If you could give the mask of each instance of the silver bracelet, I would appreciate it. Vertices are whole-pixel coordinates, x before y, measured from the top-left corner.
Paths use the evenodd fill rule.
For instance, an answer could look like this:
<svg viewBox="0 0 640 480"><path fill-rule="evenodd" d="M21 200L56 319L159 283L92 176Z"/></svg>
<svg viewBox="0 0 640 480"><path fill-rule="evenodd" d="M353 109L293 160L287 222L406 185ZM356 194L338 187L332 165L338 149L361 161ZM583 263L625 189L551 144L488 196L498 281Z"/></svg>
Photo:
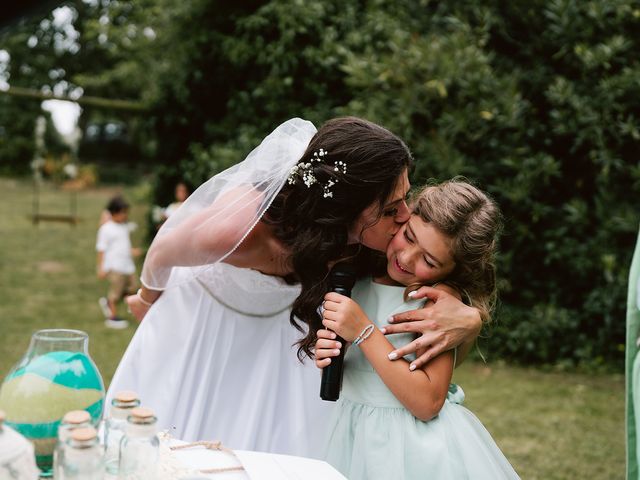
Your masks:
<svg viewBox="0 0 640 480"><path fill-rule="evenodd" d="M371 335L375 328L374 324L370 324L364 328L361 332L354 340L352 343L354 345L358 345L368 338Z"/></svg>
<svg viewBox="0 0 640 480"><path fill-rule="evenodd" d="M149 302L143 298L141 292L141 288L137 290L136 295L140 301L140 302L144 304L145 306L150 307L153 305L153 302Z"/></svg>

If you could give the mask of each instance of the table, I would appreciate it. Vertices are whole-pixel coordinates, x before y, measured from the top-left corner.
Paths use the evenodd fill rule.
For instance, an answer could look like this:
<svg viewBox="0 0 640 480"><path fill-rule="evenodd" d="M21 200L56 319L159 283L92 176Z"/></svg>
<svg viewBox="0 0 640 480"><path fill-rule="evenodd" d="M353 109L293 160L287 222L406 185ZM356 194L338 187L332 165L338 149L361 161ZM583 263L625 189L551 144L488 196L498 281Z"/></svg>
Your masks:
<svg viewBox="0 0 640 480"><path fill-rule="evenodd" d="M301 457L240 450L233 451L233 455L224 451L212 450L202 446L197 446L182 450L172 450L172 455L184 466L195 470L231 467L243 465L244 470L221 473L200 474L191 478L235 480L348 480L344 476L327 463L323 461ZM177 446L183 445L187 443L173 439L169 441L169 446Z"/></svg>

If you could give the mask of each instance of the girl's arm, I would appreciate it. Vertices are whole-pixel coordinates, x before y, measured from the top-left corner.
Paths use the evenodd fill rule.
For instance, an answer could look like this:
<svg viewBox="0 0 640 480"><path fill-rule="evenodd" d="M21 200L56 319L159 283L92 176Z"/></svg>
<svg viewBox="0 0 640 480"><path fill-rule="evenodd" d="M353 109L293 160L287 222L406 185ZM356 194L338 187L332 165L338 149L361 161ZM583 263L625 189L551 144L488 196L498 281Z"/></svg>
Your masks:
<svg viewBox="0 0 640 480"><path fill-rule="evenodd" d="M454 359L452 351L447 351L433 359L420 369L409 370L409 362L402 360L390 363L387 356L394 348L381 331L376 328L371 336L359 345L364 354L385 384L405 407L419 420L428 421L438 414L444 403L452 376Z"/></svg>
<svg viewBox="0 0 640 480"><path fill-rule="evenodd" d="M97 255L97 270L96 268L97 275L99 279L103 279L106 278L106 273L103 268L104 252L98 250Z"/></svg>
<svg viewBox="0 0 640 480"><path fill-rule="evenodd" d="M438 414L445 400L453 370L453 352L446 352L438 356L419 369L410 370L409 363L403 359L390 363L387 355L395 349L379 329L375 328L370 336L358 346L386 385L404 406L417 418L424 421L429 420ZM323 319L323 324L347 341L353 341L371 322L356 302L333 291L325 296Z"/></svg>

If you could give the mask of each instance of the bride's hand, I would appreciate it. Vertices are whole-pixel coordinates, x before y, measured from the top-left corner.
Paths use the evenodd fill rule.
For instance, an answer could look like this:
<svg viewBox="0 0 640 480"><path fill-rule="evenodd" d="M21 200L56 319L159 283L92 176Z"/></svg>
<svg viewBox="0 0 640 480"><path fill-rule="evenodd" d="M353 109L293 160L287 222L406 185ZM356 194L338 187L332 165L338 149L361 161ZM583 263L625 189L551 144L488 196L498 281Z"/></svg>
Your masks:
<svg viewBox="0 0 640 480"><path fill-rule="evenodd" d="M410 332L419 334L418 338L391 353L389 358L393 360L418 351L425 351L412 364L419 368L444 351L457 347L463 344L470 347L480 331L482 323L478 310L464 304L450 292L444 290L444 286L438 288L422 287L411 297L415 299L425 298L431 301L423 308L393 315L389 320L392 325L386 325L382 330L385 335ZM457 363L459 364L469 348L463 348L464 353Z"/></svg>
<svg viewBox="0 0 640 480"><path fill-rule="evenodd" d="M125 300L128 306L129 311L131 312L138 321L142 321L150 307L142 302L142 301L137 294L127 296Z"/></svg>
<svg viewBox="0 0 640 480"><path fill-rule="evenodd" d="M315 363L318 368L322 369L331 363L331 357L335 357L339 355L341 346L341 343L335 340L336 334L328 329L322 329L317 331L318 338L315 345Z"/></svg>

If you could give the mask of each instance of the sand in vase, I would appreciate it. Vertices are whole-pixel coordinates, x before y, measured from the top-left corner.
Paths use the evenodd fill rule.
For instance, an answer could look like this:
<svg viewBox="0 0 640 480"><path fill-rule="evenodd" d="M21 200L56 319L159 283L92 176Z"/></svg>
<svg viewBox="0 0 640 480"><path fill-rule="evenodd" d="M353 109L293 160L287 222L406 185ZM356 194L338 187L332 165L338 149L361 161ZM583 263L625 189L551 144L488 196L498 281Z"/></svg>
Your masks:
<svg viewBox="0 0 640 480"><path fill-rule="evenodd" d="M58 351L44 354L34 358L27 364L14 370L5 380L0 391L0 406L7 414L6 424L17 430L34 443L36 458L39 467L45 470L50 467L59 423L66 412L73 410L87 410L96 424L101 417L104 398L104 388L99 372L89 357L83 353Z"/></svg>

